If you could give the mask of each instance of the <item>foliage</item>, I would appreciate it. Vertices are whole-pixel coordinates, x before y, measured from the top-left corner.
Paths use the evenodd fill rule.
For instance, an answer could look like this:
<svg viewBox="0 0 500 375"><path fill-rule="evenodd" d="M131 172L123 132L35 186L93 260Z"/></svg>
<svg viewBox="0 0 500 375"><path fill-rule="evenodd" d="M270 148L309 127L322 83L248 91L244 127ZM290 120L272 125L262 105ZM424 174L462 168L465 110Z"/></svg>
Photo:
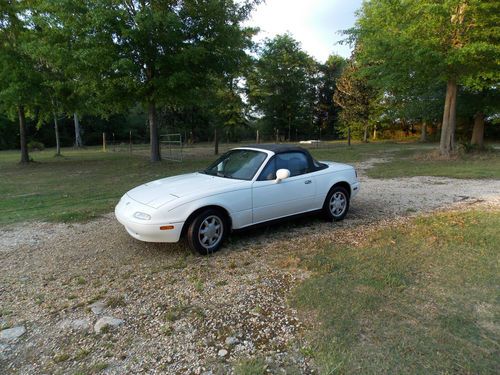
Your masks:
<svg viewBox="0 0 500 375"><path fill-rule="evenodd" d="M29 142L28 143L28 147L29 151L41 151L45 149L45 147L43 143L38 141L31 141Z"/></svg>
<svg viewBox="0 0 500 375"><path fill-rule="evenodd" d="M18 108L21 104L27 109L33 109L41 98L41 83L40 68L36 61L31 58L27 47L35 37L34 31L27 26L24 20L27 11L26 6L23 2L14 1L0 2L0 43L1 47L0 60L0 107L12 119L16 118Z"/></svg>
<svg viewBox="0 0 500 375"><path fill-rule="evenodd" d="M13 28L25 41L21 49L19 43L9 42L11 54L2 54L6 67L20 61L19 54L26 53L26 65L18 64L12 69L6 69L0 76L3 81L10 78L10 94L3 89L0 99L19 97L19 92L27 93L26 100L40 99L40 121L56 116L60 113L76 111L97 114L104 117L117 113L125 113L137 103L142 103L149 116L152 161L159 160L157 108L167 106L192 106L207 107L205 98L209 97L211 77L221 78L239 71L247 57L246 51L251 45L252 28L241 26L258 0L243 1L197 0L180 1L160 0L142 1L88 0L84 1L66 0L59 2L44 0L34 0L23 4L24 15L19 19L21 3L15 2L2 5L2 26ZM37 88L24 87L31 77L21 76L41 72ZM5 32L5 39L12 34Z"/></svg>
<svg viewBox="0 0 500 375"><path fill-rule="evenodd" d="M337 136L339 132L337 126L339 119L339 113L341 109L334 101L333 97L337 89L337 83L340 78L342 73L347 65L347 61L342 57L336 55L332 55L328 57L327 61L319 66L318 102L315 111L315 124L318 129L319 134L326 134L332 136Z"/></svg>
<svg viewBox="0 0 500 375"><path fill-rule="evenodd" d="M317 93L318 67L316 62L300 48L300 44L287 33L265 41L258 59L253 70L248 75L248 95L250 103L258 114L262 116L261 120L266 130L270 133L277 131L289 140L296 139L296 134L309 133L313 120L313 109L316 104Z"/></svg>
<svg viewBox="0 0 500 375"><path fill-rule="evenodd" d="M380 120L380 101L378 92L370 85L365 78L358 74L359 68L354 56L349 62L337 82L336 89L333 98L335 104L341 108L340 117L340 128L345 136L350 130L354 136L363 137L365 142L367 139L367 132L369 126L377 124Z"/></svg>
<svg viewBox="0 0 500 375"><path fill-rule="evenodd" d="M404 112L420 112L417 116L423 119L435 118L433 107L437 93L447 85L447 99L443 119L441 146L441 152L448 153L454 150L454 144L456 97L456 84L478 91L496 88L500 78L498 63L500 33L498 31L500 4L493 0L482 1L478 0L468 1L459 0L441 1L434 0L416 1L375 0L363 3L356 26L348 32L350 41L360 47L357 56L363 76L367 77L372 85L389 94L403 104L406 97L409 104Z"/></svg>
<svg viewBox="0 0 500 375"><path fill-rule="evenodd" d="M29 14L29 10L24 2L14 1L5 1L0 3L0 45L1 49L0 58L0 107L12 120L17 116L19 120L19 129L21 152L21 163L28 163L30 159L28 154L26 128L26 114L36 114L37 103L43 99L40 70L40 66L31 58L27 47L34 36L34 30L25 21Z"/></svg>

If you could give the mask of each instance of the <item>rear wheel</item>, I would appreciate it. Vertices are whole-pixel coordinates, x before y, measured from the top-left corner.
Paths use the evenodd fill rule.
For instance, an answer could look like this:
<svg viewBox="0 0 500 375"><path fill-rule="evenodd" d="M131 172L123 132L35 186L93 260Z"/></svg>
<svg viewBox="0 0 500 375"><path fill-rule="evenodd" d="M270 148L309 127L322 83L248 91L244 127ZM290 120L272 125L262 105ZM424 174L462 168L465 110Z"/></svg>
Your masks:
<svg viewBox="0 0 500 375"><path fill-rule="evenodd" d="M323 207L323 211L329 220L338 221L343 220L347 213L349 209L349 195L347 191L344 187L340 186L336 186L331 189L327 196Z"/></svg>
<svg viewBox="0 0 500 375"><path fill-rule="evenodd" d="M187 238L190 248L203 255L206 255L215 252L219 250L225 237L227 234L228 229L226 217L220 211L213 209L207 209L196 216L189 226L187 233Z"/></svg>

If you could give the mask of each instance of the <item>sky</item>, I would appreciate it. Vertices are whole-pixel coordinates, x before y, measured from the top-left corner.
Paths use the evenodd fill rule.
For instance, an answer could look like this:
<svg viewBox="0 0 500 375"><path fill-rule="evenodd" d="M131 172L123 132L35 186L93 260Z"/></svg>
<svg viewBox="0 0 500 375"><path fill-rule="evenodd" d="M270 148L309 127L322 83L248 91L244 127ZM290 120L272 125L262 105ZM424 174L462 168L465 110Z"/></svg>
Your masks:
<svg viewBox="0 0 500 375"><path fill-rule="evenodd" d="M362 0L266 0L254 10L248 24L260 28L261 32L257 35L256 40L261 40L267 37L271 38L278 34L290 32L294 38L300 42L303 49L320 62L325 62L328 56L333 53L346 57L350 56L351 50L348 45L335 44L344 37L337 32L354 26L355 19L355 11L361 6Z"/></svg>

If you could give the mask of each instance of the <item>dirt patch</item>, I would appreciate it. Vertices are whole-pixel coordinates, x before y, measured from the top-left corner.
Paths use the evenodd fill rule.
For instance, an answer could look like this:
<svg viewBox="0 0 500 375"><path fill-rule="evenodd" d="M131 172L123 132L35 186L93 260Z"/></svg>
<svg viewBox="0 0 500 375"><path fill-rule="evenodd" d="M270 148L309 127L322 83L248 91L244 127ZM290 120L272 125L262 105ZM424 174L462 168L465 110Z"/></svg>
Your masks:
<svg viewBox="0 0 500 375"><path fill-rule="evenodd" d="M300 256L314 252L331 242L357 244L369 232L419 213L465 205L500 206L500 180L460 180L430 177L418 177L384 180L369 179L361 173L362 190L352 202L351 211L342 223L328 223L313 217L232 235L222 252L209 257L199 257L190 253L183 244L148 244L131 239L111 214L92 222L74 225L39 223L6 227L0 233L0 323L2 327L24 326L27 332L14 341L0 344L0 368L7 373L89 373L104 370L108 373L231 373L235 362L248 356L263 357L269 370L305 373L314 371L309 358L303 354L302 332L305 328L286 300L292 287L309 275L300 267ZM94 332L94 324L103 316L124 320L122 325L105 329L98 334ZM357 166L361 172L371 164L366 162ZM92 308L97 301L102 309L96 313Z"/></svg>

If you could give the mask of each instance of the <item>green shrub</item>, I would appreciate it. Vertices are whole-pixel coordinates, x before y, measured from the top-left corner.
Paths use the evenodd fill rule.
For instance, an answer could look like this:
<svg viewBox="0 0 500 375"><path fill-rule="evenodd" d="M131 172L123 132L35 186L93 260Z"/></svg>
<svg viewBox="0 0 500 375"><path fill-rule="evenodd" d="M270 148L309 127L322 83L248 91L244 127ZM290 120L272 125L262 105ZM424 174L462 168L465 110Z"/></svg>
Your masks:
<svg viewBox="0 0 500 375"><path fill-rule="evenodd" d="M33 141L28 142L27 146L29 151L41 151L45 149L45 147L43 143L38 141Z"/></svg>

